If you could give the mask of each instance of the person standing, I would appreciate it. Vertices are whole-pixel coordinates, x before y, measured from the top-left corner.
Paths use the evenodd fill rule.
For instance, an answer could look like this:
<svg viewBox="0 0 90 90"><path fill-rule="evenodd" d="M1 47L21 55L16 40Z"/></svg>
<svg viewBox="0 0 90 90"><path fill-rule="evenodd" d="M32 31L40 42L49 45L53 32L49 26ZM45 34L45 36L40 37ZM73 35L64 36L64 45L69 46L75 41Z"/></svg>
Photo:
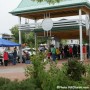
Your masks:
<svg viewBox="0 0 90 90"><path fill-rule="evenodd" d="M73 56L76 57L77 57L77 47L74 43L73 48Z"/></svg>
<svg viewBox="0 0 90 90"><path fill-rule="evenodd" d="M13 57L13 65L17 65L16 64L17 53L16 48L14 48Z"/></svg>
<svg viewBox="0 0 90 90"><path fill-rule="evenodd" d="M8 61L9 57L8 56L8 52L4 51L3 57L4 59L4 65L7 66L8 65Z"/></svg>
<svg viewBox="0 0 90 90"><path fill-rule="evenodd" d="M69 57L71 58L73 53L72 46L69 46Z"/></svg>
<svg viewBox="0 0 90 90"><path fill-rule="evenodd" d="M78 45L77 48L78 57L80 58L80 45Z"/></svg>
<svg viewBox="0 0 90 90"><path fill-rule="evenodd" d="M22 61L23 59L22 63L25 63L26 59L26 53L27 52L23 51L22 56Z"/></svg>
<svg viewBox="0 0 90 90"><path fill-rule="evenodd" d="M82 48L83 52L83 60L87 60L87 50L85 45L84 44Z"/></svg>
<svg viewBox="0 0 90 90"><path fill-rule="evenodd" d="M52 58L54 62L56 59L56 50L53 45L51 48Z"/></svg>
<svg viewBox="0 0 90 90"><path fill-rule="evenodd" d="M58 60L60 60L60 52L59 48L56 48L56 55Z"/></svg>

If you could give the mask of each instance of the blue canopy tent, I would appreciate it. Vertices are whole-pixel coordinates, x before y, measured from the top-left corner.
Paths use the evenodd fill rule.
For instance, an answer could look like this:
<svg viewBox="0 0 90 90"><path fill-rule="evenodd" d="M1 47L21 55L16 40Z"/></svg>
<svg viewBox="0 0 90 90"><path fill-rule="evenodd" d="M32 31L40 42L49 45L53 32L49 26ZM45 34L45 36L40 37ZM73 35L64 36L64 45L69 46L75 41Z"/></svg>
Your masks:
<svg viewBox="0 0 90 90"><path fill-rule="evenodd" d="M18 46L22 46L20 44L7 40L0 38L0 47L11 47Z"/></svg>

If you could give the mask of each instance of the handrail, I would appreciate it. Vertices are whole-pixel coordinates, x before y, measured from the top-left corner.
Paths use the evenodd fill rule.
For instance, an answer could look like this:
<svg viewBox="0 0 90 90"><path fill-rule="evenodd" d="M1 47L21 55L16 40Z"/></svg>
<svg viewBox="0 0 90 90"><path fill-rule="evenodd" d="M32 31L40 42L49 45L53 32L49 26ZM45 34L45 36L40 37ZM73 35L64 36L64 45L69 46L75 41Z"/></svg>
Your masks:
<svg viewBox="0 0 90 90"><path fill-rule="evenodd" d="M79 21L79 19L75 19L69 20L65 19L65 20L54 21L53 24L53 28L56 27L61 27L74 26L79 26L80 19ZM41 29L42 27L41 23L42 23L41 21L40 23L36 23L26 24L22 24L18 26L19 30L28 30L33 31L35 29ZM82 20L82 26L86 26L86 21L84 20Z"/></svg>

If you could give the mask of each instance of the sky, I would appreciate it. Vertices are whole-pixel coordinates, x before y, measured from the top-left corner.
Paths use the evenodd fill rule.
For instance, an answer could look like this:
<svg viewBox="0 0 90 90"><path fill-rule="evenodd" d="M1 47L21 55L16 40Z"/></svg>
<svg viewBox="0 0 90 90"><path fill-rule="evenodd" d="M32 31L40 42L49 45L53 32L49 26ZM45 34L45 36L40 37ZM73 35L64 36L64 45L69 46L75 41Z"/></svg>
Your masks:
<svg viewBox="0 0 90 90"><path fill-rule="evenodd" d="M0 0L0 34L4 33L9 34L11 34L10 30L13 26L18 24L19 22L19 21L18 17L13 15L8 12L10 12L16 8L17 8L17 7L22 0ZM89 1L90 1L90 0L89 0Z"/></svg>
<svg viewBox="0 0 90 90"><path fill-rule="evenodd" d="M5 33L10 34L10 30L14 25L18 24L18 17L17 16L13 16L13 15L8 12L10 12L16 8L19 4L21 1L22 0L0 0L0 34Z"/></svg>

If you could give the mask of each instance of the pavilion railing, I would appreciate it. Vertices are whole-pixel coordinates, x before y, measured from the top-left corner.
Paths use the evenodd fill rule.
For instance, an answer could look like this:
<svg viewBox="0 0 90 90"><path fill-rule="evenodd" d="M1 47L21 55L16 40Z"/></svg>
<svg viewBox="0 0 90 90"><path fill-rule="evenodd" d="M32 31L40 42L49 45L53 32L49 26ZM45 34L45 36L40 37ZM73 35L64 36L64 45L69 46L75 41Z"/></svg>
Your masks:
<svg viewBox="0 0 90 90"><path fill-rule="evenodd" d="M79 24L80 20L78 19L69 20L65 19L66 20L53 21L53 28L58 27L64 27L75 26L79 26ZM25 30L30 31L34 31L34 29L42 29L42 23L32 23L30 24L22 24L18 26L19 28L19 30ZM86 21L84 20L82 20L82 26L85 26L86 28Z"/></svg>

